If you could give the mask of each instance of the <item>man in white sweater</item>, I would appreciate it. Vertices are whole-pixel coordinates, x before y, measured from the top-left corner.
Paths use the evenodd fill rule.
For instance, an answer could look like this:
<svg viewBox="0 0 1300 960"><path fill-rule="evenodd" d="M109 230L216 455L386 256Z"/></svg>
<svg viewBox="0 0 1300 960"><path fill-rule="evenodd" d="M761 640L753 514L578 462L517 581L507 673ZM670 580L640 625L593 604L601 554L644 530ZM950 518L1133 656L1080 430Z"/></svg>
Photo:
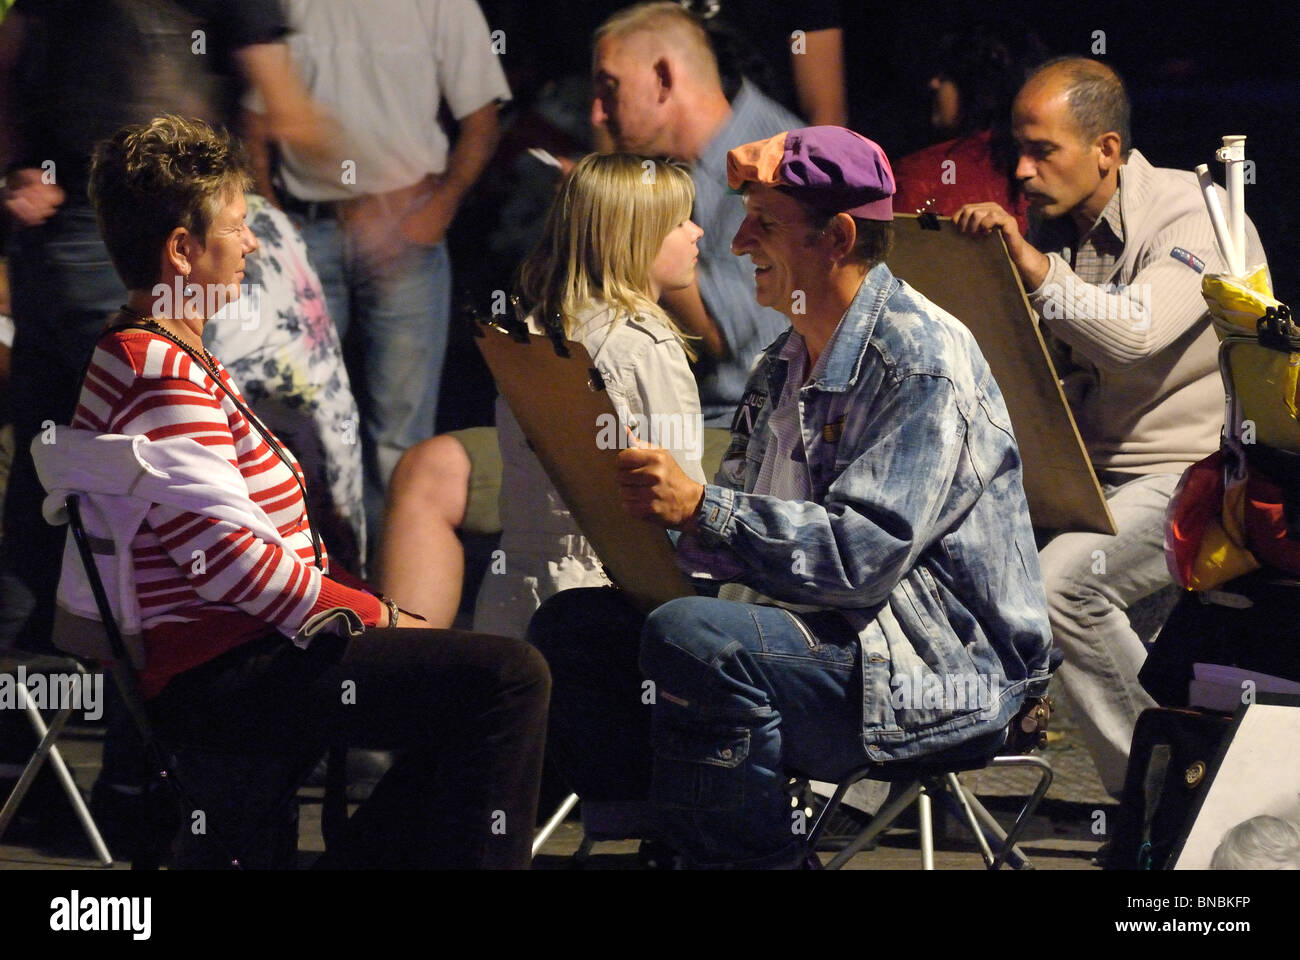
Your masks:
<svg viewBox="0 0 1300 960"><path fill-rule="evenodd" d="M1131 146L1128 100L1121 79L1106 65L1084 58L1063 58L1044 65L1024 84L1013 105L1013 131L1020 151L1016 175L1032 209L1028 239L1022 237L1015 218L994 203L966 204L953 218L960 229L974 234L1000 229L1031 303L1066 358L1065 391L1115 520L1117 536L1062 532L1041 549L1041 559L1054 637L1066 657L1058 672L1066 693L1080 709L1079 723L1107 790L1117 796L1122 787L1133 729L1140 711L1154 704L1136 679L1147 650L1128 619L1128 608L1171 583L1162 550L1165 508L1183 469L1217 449L1225 396L1217 367L1217 340L1199 289L1203 274L1226 271L1193 173L1154 167ZM1253 225L1248 224L1247 265L1261 264L1265 258Z"/></svg>

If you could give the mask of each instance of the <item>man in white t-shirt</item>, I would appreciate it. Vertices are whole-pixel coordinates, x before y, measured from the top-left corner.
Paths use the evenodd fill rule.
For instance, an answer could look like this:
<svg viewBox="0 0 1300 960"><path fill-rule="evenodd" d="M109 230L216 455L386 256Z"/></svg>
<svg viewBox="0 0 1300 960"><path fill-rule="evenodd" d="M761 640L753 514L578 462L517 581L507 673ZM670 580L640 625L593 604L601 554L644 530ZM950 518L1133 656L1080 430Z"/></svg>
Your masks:
<svg viewBox="0 0 1300 960"><path fill-rule="evenodd" d="M387 482L403 450L433 434L442 363L446 351L452 276L444 239L460 203L489 161L498 139L497 108L511 96L485 19L475 0L285 0L294 33L289 42L294 59L314 98L335 114L342 134L338 152L325 159L282 146L279 165L282 204L301 228L340 334L347 337L352 382L361 410L366 509L371 544L378 542ZM454 144L436 119L443 100L459 125Z"/></svg>

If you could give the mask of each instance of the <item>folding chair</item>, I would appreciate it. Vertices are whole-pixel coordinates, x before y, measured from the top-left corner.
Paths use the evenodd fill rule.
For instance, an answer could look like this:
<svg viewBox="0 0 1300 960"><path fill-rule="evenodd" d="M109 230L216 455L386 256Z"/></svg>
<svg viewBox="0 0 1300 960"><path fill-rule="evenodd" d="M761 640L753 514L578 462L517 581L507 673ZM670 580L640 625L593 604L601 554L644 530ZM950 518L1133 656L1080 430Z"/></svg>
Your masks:
<svg viewBox="0 0 1300 960"><path fill-rule="evenodd" d="M162 794L169 794L181 821L188 819L189 812L204 809L196 803L175 749L168 746L155 733L140 692L137 676L109 602L95 562L93 549L82 522L78 494L70 494L65 501L72 535L98 609L106 646L96 655L111 675L126 710L140 736L152 775L145 791L146 818L167 822ZM244 844L260 832L293 801L299 786L318 757L302 760L301 776L296 770L269 809L242 838ZM142 839L132 858L132 869L156 869L164 859L163 848L171 838L162 829ZM244 868L243 845L234 845L220 825L205 817L204 829L223 853L224 863L235 869Z"/></svg>
<svg viewBox="0 0 1300 960"><path fill-rule="evenodd" d="M570 793L561 803L549 819L537 832L533 841L531 852L532 857L534 858L556 830L564 821L580 799L576 793ZM584 843L587 842L584 836Z"/></svg>
<svg viewBox="0 0 1300 960"><path fill-rule="evenodd" d="M833 812L838 808L850 787L864 779L884 780L903 788L891 791L891 797L872 819L870 824L824 865L824 869L839 869L860 850L893 825L907 808L917 803L922 870L934 870L932 799L937 797L974 836L987 869L996 870L1005 862L1017 869L1032 869L1032 864L1016 843L1050 786L1054 774L1046 759L1028 755L1027 749L1045 742L1046 726L1052 707L1046 697L1028 698L1007 729L1011 754L965 760L939 761L916 760L869 764L852 772L840 782L807 836L807 864L815 869L823 866L815 852ZM1006 831L973 794L962 785L956 774L967 771L1005 767L1024 767L1037 771L1038 780L1010 829Z"/></svg>
<svg viewBox="0 0 1300 960"><path fill-rule="evenodd" d="M1028 698L1009 726L1004 755L946 762L911 761L870 764L852 772L842 780L817 817L807 839L808 865L823 868L815 852L833 814L853 785L869 778L903 785L872 818L870 825L853 838L824 868L837 869L893 825L913 803L917 803L923 869L934 870L932 800L936 796L969 828L978 843L987 869L996 870L1005 862L1017 869L1032 869L1032 864L1016 843L1051 785L1054 773L1045 758L1027 755L1030 749L1045 745L1047 725L1053 708L1046 696ZM1022 767L1036 771L1039 778L1009 831L1004 831L995 817L959 781L957 773L994 767ZM531 850L534 857L578 802L578 794L569 794L535 836ZM574 861L581 862L587 857L595 840L585 831ZM990 846L990 840L998 845L996 853Z"/></svg>
<svg viewBox="0 0 1300 960"><path fill-rule="evenodd" d="M0 811L0 838L4 835L44 763L49 760L101 865L111 867L113 860L106 844L57 746L57 740L77 706L70 702L61 705L48 727L18 668L23 668L27 675L36 674L67 676L72 673L84 683L90 676L81 663L70 657L34 656L7 656L0 658L0 674L12 674L20 705L24 710L39 742Z"/></svg>
<svg viewBox="0 0 1300 960"><path fill-rule="evenodd" d="M571 865L576 866L584 865L596 843L639 839L643 844L638 854L643 866L648 862L646 855L649 838L645 831L647 826L644 815L639 813L630 821L626 810L628 804L616 802L607 803L585 802L582 810L581 837L578 848L571 856ZM535 858L557 828L563 823L580 799L578 794L572 792L558 806L553 814L535 835L532 847L532 857ZM665 853L673 852L663 844L657 844Z"/></svg>
<svg viewBox="0 0 1300 960"><path fill-rule="evenodd" d="M1032 865L1016 842L1052 783L1053 771L1045 759L1025 754L950 764L881 764L858 769L841 782L819 815L808 838L808 850L811 855L825 831L830 816L853 785L867 778L906 784L873 817L870 825L834 856L824 869L837 869L895 823L913 802L918 804L923 869L934 870L931 798L938 796L970 829L979 844L987 869L997 869L1006 861L1017 869L1032 869ZM977 798L963 787L955 774L969 770L1016 766L1034 769L1040 777L1010 830L1006 832ZM578 794L569 794L535 836L531 850L534 858L579 801ZM595 839L585 832L573 859L580 864L589 854ZM990 838L999 845L996 853L990 848Z"/></svg>

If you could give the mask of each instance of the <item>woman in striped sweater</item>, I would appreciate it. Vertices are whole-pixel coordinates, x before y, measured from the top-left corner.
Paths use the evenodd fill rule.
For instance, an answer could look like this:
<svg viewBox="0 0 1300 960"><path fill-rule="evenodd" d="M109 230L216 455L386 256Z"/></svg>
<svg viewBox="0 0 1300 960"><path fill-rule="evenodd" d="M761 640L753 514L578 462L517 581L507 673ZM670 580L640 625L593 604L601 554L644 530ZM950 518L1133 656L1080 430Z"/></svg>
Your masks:
<svg viewBox="0 0 1300 960"><path fill-rule="evenodd" d="M502 638L426 629L423 622L334 569L308 518L302 473L296 461L254 417L219 362L204 351L200 335L207 317L238 295L246 258L258 248L244 221L246 174L231 141L200 122L166 117L118 131L96 148L90 189L107 247L129 291L127 302L96 346L72 426L100 434L141 436L188 482L152 499L129 545L145 658L140 682L157 721L171 737L216 747L312 753L334 743L399 750L400 757L325 857L325 865L365 867L522 867L528 864L549 688L546 666L527 644Z"/></svg>

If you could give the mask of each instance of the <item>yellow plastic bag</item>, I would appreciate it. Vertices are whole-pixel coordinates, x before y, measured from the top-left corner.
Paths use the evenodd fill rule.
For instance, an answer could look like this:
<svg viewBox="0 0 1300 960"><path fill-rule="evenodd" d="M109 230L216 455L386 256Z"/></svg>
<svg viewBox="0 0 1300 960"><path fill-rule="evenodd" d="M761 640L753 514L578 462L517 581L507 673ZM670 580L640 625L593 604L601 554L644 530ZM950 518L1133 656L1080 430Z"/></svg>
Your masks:
<svg viewBox="0 0 1300 960"><path fill-rule="evenodd" d="M1295 451L1300 448L1300 352L1288 353L1262 346L1256 342L1230 338L1223 342L1224 362L1221 366L1231 378L1230 389L1235 392L1243 419L1252 423L1254 435L1244 441ZM1230 425L1232 430L1241 433L1244 423Z"/></svg>
<svg viewBox="0 0 1300 960"><path fill-rule="evenodd" d="M1281 306L1272 295L1271 279L1266 265L1258 265L1244 279L1222 274L1207 274L1202 279L1202 294L1214 319L1215 328L1221 338L1228 335L1246 333L1252 335L1256 334L1256 321L1265 314L1268 308Z"/></svg>

